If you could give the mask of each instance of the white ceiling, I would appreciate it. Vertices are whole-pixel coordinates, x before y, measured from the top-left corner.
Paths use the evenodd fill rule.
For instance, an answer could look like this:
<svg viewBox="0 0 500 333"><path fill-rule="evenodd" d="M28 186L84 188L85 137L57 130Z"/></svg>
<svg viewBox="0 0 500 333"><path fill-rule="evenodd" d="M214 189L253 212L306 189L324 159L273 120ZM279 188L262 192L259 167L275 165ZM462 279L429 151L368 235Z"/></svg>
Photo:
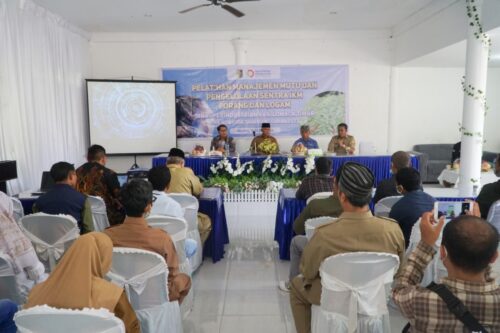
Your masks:
<svg viewBox="0 0 500 333"><path fill-rule="evenodd" d="M178 11L201 4L209 3L209 0L33 0L38 4L61 16L71 23L89 32L166 32L189 31L274 30L358 30L389 29L416 14L431 3L438 4L445 0L265 0L230 4L247 15L238 19L219 7L206 7L184 14L178 14Z"/></svg>

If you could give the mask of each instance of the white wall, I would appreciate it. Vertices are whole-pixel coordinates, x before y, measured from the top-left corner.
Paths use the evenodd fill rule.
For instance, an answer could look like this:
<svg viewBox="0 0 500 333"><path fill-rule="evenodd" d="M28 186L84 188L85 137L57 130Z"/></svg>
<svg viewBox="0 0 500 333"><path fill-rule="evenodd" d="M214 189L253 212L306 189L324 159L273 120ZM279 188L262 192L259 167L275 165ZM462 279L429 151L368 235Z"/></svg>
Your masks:
<svg viewBox="0 0 500 333"><path fill-rule="evenodd" d="M388 31L348 32L268 32L258 31L237 33L226 32L214 33L144 34L94 34L91 41L92 70L93 78L135 78L161 79L161 69L167 67L184 67L233 65L235 61L231 39L238 37L249 41L246 63L258 65L291 64L349 64L349 131L360 141L374 141L378 153L385 153L387 145L389 90L390 80L391 42ZM109 165L119 171L125 171L133 162L130 157L110 158ZM280 142L283 150L289 150L294 138L281 138ZM238 150L243 151L247 149L250 139L238 141ZM144 167L150 167L150 157L141 157L138 162ZM180 142L180 147L189 151L193 146L193 142ZM319 138L321 146L325 149L330 137ZM205 143L197 139L196 142ZM204 145L208 147L208 140Z"/></svg>

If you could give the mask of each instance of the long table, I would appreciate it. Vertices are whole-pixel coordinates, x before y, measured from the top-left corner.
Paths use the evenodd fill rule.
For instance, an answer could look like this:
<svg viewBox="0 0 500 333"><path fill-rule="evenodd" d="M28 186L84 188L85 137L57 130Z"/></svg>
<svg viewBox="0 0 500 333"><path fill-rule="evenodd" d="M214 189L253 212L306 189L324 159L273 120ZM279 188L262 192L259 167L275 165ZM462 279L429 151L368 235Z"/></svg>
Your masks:
<svg viewBox="0 0 500 333"><path fill-rule="evenodd" d="M204 256L208 256L212 258L213 262L216 262L223 258L224 254L224 245L229 243L229 238L224 206L223 195L222 191L218 188L205 188L199 199L199 211L209 216L212 222L212 231L204 246ZM32 214L32 207L38 197L30 196L31 197L21 196L19 199L23 206L25 215Z"/></svg>
<svg viewBox="0 0 500 333"><path fill-rule="evenodd" d="M293 222L300 214L306 205L306 200L299 200L295 198L296 189L281 189L279 197L275 225L275 234L274 239L279 243L279 255L281 260L289 260L290 256L289 251L291 240L295 235L293 228ZM435 196L436 200L441 201L463 201L466 199L474 199L472 198L454 197ZM439 193L444 191L435 191Z"/></svg>
<svg viewBox="0 0 500 333"><path fill-rule="evenodd" d="M337 156L327 157L332 160L333 166L333 173L334 175L340 166L347 162L356 162L364 165L370 169L375 175L375 186L383 179L390 178L391 156L387 155L377 156L358 156ZM190 156L185 158L185 166L190 167L196 175L206 178L210 175L210 166L220 161L222 157L213 156L195 157ZM268 156L262 156L240 156L241 163L254 160L254 164L261 164ZM166 164L167 158L164 154L153 157L152 166L161 166ZM304 165L306 157L298 156L293 157L294 164ZM419 161L416 156L412 156L411 159L413 167L419 170ZM286 160L288 156L274 155L272 158L273 162ZM237 157L227 157L234 167Z"/></svg>

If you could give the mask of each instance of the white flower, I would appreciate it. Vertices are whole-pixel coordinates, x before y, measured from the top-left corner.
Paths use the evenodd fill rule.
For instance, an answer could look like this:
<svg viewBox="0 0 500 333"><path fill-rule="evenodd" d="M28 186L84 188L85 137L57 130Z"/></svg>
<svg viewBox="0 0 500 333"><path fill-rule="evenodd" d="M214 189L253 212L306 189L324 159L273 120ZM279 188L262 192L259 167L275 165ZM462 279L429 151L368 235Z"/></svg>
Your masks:
<svg viewBox="0 0 500 333"><path fill-rule="evenodd" d="M238 153L236 163L236 168L240 168L241 167L241 163L240 158Z"/></svg>
<svg viewBox="0 0 500 333"><path fill-rule="evenodd" d="M218 167L217 169L216 165L212 164L210 167L210 169L212 173L213 174L217 174Z"/></svg>
<svg viewBox="0 0 500 333"><path fill-rule="evenodd" d="M272 173L276 173L277 169L278 171L279 166L280 165L276 162L274 166L271 170Z"/></svg>
<svg viewBox="0 0 500 333"><path fill-rule="evenodd" d="M249 174L254 170L252 165L250 164L247 170L247 174Z"/></svg>
<svg viewBox="0 0 500 333"><path fill-rule="evenodd" d="M269 156L263 161L262 172L263 173L265 173L266 170L271 168L272 164L272 161L271 156Z"/></svg>
<svg viewBox="0 0 500 333"><path fill-rule="evenodd" d="M315 169L315 161L314 156L309 156L307 157L306 158L306 162L304 168L305 168L305 172L306 176L308 174Z"/></svg>

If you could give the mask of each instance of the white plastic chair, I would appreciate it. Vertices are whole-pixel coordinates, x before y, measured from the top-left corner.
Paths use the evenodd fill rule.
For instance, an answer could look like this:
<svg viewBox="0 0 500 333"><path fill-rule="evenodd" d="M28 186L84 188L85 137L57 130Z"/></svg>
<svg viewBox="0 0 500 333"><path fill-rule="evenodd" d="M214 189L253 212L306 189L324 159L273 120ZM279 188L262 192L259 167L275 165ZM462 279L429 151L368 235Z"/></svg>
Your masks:
<svg viewBox="0 0 500 333"><path fill-rule="evenodd" d="M104 308L98 309L93 309L85 308L81 310L63 309L58 309L45 305L37 306L17 312L14 317L18 332L23 333L84 333L92 332L99 333L125 333L125 328L123 322L108 310Z"/></svg>
<svg viewBox="0 0 500 333"><path fill-rule="evenodd" d="M309 202L316 199L320 199L327 198L333 195L333 193L331 192L319 192L314 194L306 200L306 204L309 204Z"/></svg>
<svg viewBox="0 0 500 333"><path fill-rule="evenodd" d="M172 193L168 195L178 202L184 210L184 216L188 224L187 238L190 238L196 241L198 250L190 259L191 265L193 272L195 272L201 264L203 259L203 246L201 240L200 234L198 228L198 215L199 203L197 198L189 194L185 193Z"/></svg>
<svg viewBox="0 0 500 333"><path fill-rule="evenodd" d="M500 200L496 200L491 206L488 213L487 217L487 221L491 224L500 232Z"/></svg>
<svg viewBox="0 0 500 333"><path fill-rule="evenodd" d="M67 215L53 215L42 213L37 213L25 216L20 221L20 226L23 232L31 241L37 255L46 268L46 272L52 272L57 263L64 253L79 236L79 229L77 225L77 221L71 216Z"/></svg>
<svg viewBox="0 0 500 333"><path fill-rule="evenodd" d="M308 240L309 241L312 237L314 233L316 228L322 225L330 223L336 220L337 219L329 216L320 216L322 217L311 218L306 220L305 223L305 234Z"/></svg>
<svg viewBox="0 0 500 333"><path fill-rule="evenodd" d="M387 217L388 217L391 210L394 204L402 198L402 196L390 196L384 198L380 200L375 204L374 211L374 215L378 216Z"/></svg>
<svg viewBox="0 0 500 333"><path fill-rule="evenodd" d="M100 232L110 226L109 221L107 215L106 206L104 201L101 197L95 196L87 196L88 199L91 206L92 216L93 221L94 231L98 231Z"/></svg>
<svg viewBox="0 0 500 333"><path fill-rule="evenodd" d="M364 156L371 156L376 154L376 149L374 143L370 141L361 141L359 145L359 155Z"/></svg>
<svg viewBox="0 0 500 333"><path fill-rule="evenodd" d="M393 277L399 265L399 257L393 254L372 252L353 252L336 255L325 259L320 267L320 272L322 287L320 306L313 305L311 328L313 333L338 332L355 332L359 333L390 332L389 314L387 306L385 286L393 281Z"/></svg>
<svg viewBox="0 0 500 333"><path fill-rule="evenodd" d="M142 333L156 333L161 327L161 331L172 333L182 333L182 324L180 308L177 301L169 302L167 283L168 275L168 268L163 257L154 252L132 248L114 248L113 253L112 266L110 271L107 275L110 280L121 287L124 287L129 300L140 322L141 330Z"/></svg>
<svg viewBox="0 0 500 333"><path fill-rule="evenodd" d="M13 213L15 221L18 222L23 216L24 218L24 209L20 200L16 198L12 197L11 198L13 206Z"/></svg>
<svg viewBox="0 0 500 333"><path fill-rule="evenodd" d="M192 275L192 268L190 262L186 256L185 249L185 243L187 232L187 223L185 219L160 215L152 215L147 218L148 225L166 231L171 237L174 242L180 265L179 266L179 271L190 276ZM194 299L193 289L192 287L184 299L181 305L181 311L184 317L192 310Z"/></svg>
<svg viewBox="0 0 500 333"><path fill-rule="evenodd" d="M16 276L14 269L14 264L11 259L7 254L0 252L0 299L9 299L13 301L18 304L24 303L23 297L21 296L20 289L17 283Z"/></svg>

